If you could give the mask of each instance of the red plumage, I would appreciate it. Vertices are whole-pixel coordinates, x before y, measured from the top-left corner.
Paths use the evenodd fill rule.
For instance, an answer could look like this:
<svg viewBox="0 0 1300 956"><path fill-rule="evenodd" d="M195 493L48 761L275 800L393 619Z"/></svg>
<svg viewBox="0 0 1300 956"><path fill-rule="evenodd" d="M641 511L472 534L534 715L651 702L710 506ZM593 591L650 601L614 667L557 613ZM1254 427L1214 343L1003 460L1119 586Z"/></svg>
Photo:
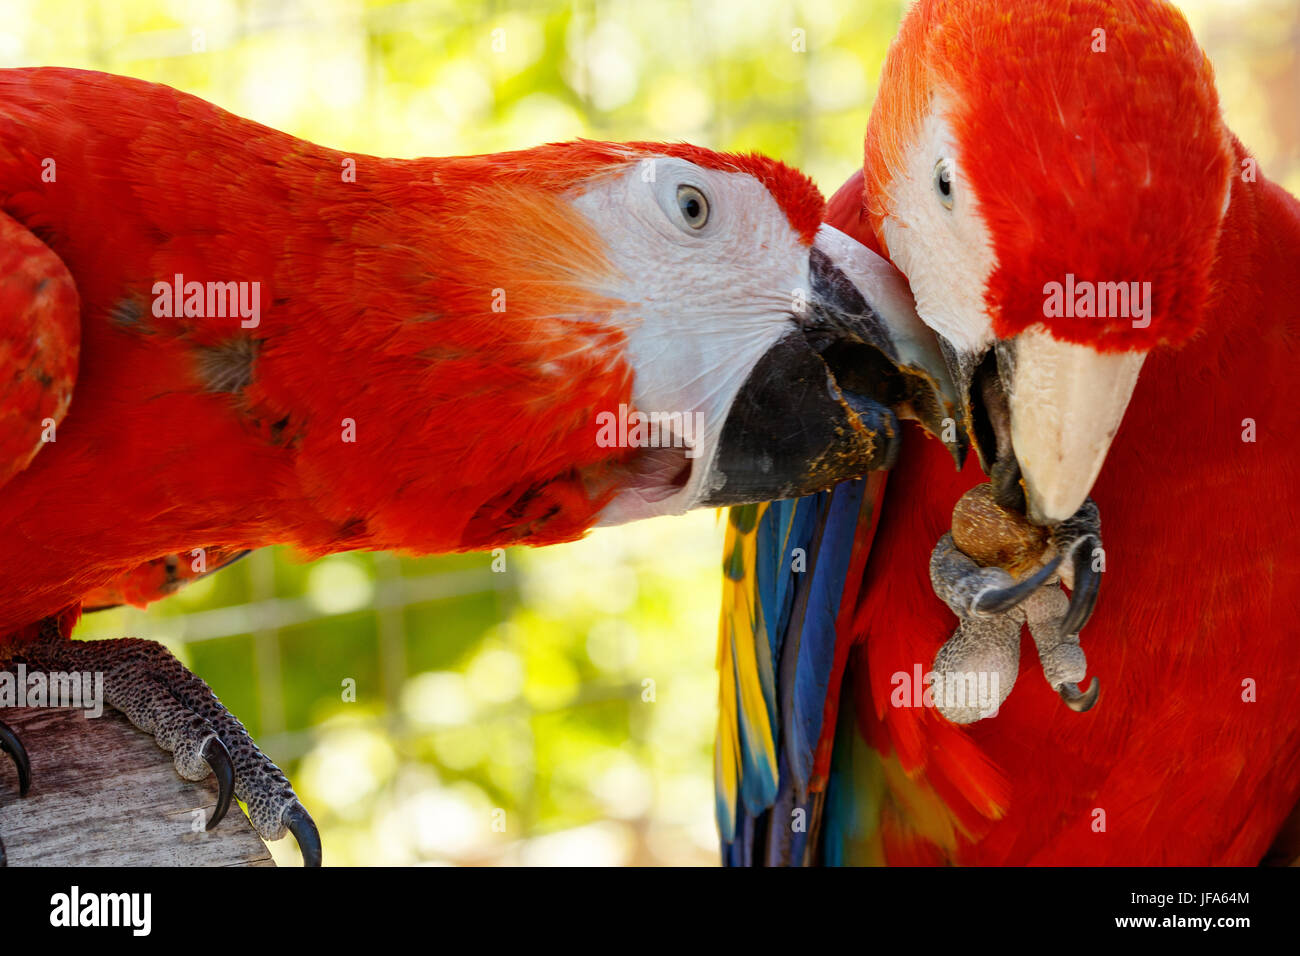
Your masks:
<svg viewBox="0 0 1300 956"><path fill-rule="evenodd" d="M17 380L3 412L38 422L71 384L79 329L81 361L73 403L52 444L6 484L0 500L0 580L8 596L0 613L0 633L28 633L27 625L82 601L157 597L169 579L157 560L202 546L224 555L270 544L290 544L309 555L360 548L432 553L572 539L587 529L615 491L628 450L597 446L590 410L630 403L632 373L623 357L624 331L607 320L616 303L595 291L610 271L599 238L566 201L576 186L652 155L678 156L709 167L750 172L767 186L807 244L820 221L824 202L807 177L763 157L719 154L684 145L571 143L491 156L399 160L348 154L303 142L166 87L84 71L37 69L0 71L0 206L26 244L5 244L8 260L31 253L30 265L12 268L0 290L64 275L30 306L52 313L66 341L40 343L52 384L33 395ZM243 329L238 318L155 314L155 283L178 275L187 281L260 283L261 324ZM21 448L1 447L20 468L40 442L26 427ZM36 371L31 349L0 361ZM1 313L17 332L25 316L17 306ZM350 421L357 441L340 440Z"/></svg>
<svg viewBox="0 0 1300 956"><path fill-rule="evenodd" d="M1153 278L1155 312L1148 330L1060 319L1052 333L1103 351L1154 345L1093 493L1103 517L1107 561L1100 602L1083 635L1091 673L1102 676L1102 703L1086 715L1074 714L1039 677L1032 643L1024 641L1021 678L995 718L958 728L929 708L891 708L889 675L928 663L953 630L954 616L934 597L927 573L930 549L949 527L953 502L984 477L974 463L957 475L941 445L913 433L888 484L869 563L843 634L859 645L849 664L861 733L901 775L890 778L880 816L886 858L895 863L1252 864L1260 861L1300 797L1300 699L1289 614L1300 601L1300 528L1296 501L1300 448L1292 439L1289 388L1300 354L1300 203L1263 177L1231 177L1231 203L1220 230L1221 181L1249 168L1247 151L1223 128L1208 66L1178 13L1160 3L1075 3L1067 11L1029 2L999 5L921 3L904 24L868 133L866 179L853 178L830 203L832 223L870 243L889 203L887 169L915 125L921 70L945 69L962 121L963 172L982 199L1001 265L986 294L1000 337L1042 320L1043 279L1070 270L1093 278ZM1111 54L1089 53L1092 28L1107 27ZM1136 140L1162 147L1126 153L1114 145ZM1033 70L1051 71L1057 82L1024 82ZM1061 94L1055 103L1032 98L1046 88ZM1242 441L1248 419L1258 430L1254 442Z"/></svg>

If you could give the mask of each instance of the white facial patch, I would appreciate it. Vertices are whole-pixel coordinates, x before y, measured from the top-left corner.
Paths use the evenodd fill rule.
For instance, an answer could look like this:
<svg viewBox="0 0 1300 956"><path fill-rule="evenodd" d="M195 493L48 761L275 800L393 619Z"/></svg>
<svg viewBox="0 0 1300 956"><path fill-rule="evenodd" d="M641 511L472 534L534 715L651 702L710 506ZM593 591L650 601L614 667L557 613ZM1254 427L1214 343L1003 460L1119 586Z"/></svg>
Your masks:
<svg viewBox="0 0 1300 956"><path fill-rule="evenodd" d="M782 336L793 329L792 310L798 296L809 294L809 252L766 187L750 174L706 169L674 157L651 157L593 185L573 202L601 236L616 273L610 287L595 290L629 304L617 318L627 333L627 359L634 373L632 404L643 413L679 414L703 425L694 437L691 477L679 493L652 501L634 491L621 492L602 514L599 524L616 524L660 514L682 513L699 503L712 489L706 487L727 415L736 396L756 363ZM708 204L707 220L695 229L679 205L696 196L695 189Z"/></svg>
<svg viewBox="0 0 1300 956"><path fill-rule="evenodd" d="M937 97L904 157L904 169L891 182L892 207L881 226L891 259L907 277L916 301L916 309L922 320L959 350L979 354L995 341L984 297L996 261L991 240L972 191L962 177L962 162L951 130L946 121L943 101ZM949 194L944 196L936 186L937 166L942 162L947 167Z"/></svg>

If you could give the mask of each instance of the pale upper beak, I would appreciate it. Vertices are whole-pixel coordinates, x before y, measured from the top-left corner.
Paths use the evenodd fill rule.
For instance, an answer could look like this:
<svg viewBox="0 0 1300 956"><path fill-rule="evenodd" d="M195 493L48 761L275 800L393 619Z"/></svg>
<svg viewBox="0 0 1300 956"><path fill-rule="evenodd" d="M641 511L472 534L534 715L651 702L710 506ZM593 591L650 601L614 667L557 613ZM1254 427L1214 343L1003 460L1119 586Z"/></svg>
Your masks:
<svg viewBox="0 0 1300 956"><path fill-rule="evenodd" d="M1013 349L1004 350L1013 356L1008 382L1011 443L1022 474L1029 518L1037 524L1050 525L1066 520L1079 510L1093 487L1129 403L1145 358L1145 352L1100 353L1087 346L1059 341L1042 329L1029 329L1015 337Z"/></svg>
<svg viewBox="0 0 1300 956"><path fill-rule="evenodd" d="M977 354L963 353L944 342L945 356L964 405L965 421L985 472L991 477L1000 505L1024 509L1033 523L1051 526L1074 516L1090 493L1127 408L1145 358L1146 352L1101 353L1090 347L1056 340L1044 327L1034 326Z"/></svg>

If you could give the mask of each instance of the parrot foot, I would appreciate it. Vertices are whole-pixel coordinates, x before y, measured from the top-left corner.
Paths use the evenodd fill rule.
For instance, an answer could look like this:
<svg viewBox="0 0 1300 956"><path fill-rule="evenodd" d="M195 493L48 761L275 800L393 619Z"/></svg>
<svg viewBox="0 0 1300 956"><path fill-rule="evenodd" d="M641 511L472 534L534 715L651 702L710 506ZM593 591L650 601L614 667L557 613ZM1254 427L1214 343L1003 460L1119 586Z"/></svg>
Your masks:
<svg viewBox="0 0 1300 956"><path fill-rule="evenodd" d="M31 784L30 762L26 750L15 732L1 721L0 724L0 750L8 753L15 763L18 774L19 784L19 796L26 796ZM0 867L7 866L7 859L3 841L0 841Z"/></svg>
<svg viewBox="0 0 1300 956"><path fill-rule="evenodd" d="M153 735L161 747L173 754L176 771L187 780L201 780L214 773L219 789L217 804L205 828L214 829L226 813L233 794L245 802L250 822L265 841L279 840L289 831L297 840L306 866L321 865L321 845L318 830L281 770L260 751L239 720L224 707L206 683L186 669L164 646L152 641L134 638L83 642L50 637L25 647L17 660L45 669L103 673L104 702L123 713L137 727Z"/></svg>
<svg viewBox="0 0 1300 956"><path fill-rule="evenodd" d="M934 659L932 689L936 708L953 723L966 724L994 716L1013 688L1018 675L1021 632L1025 617L1018 607L996 617L972 618L961 622L951 638L941 647Z"/></svg>
<svg viewBox="0 0 1300 956"><path fill-rule="evenodd" d="M1022 628L1028 625L1039 655L1044 677L1071 709L1081 713L1091 708L1099 697L1099 683L1095 676L1085 692L1078 688L1088 668L1077 634L1064 629L1071 602L1055 581L1035 591L1020 603L999 614L971 617L961 622L953 635L937 652L933 666L933 699L938 710L954 723L966 724L994 716L1015 685L1018 674Z"/></svg>
<svg viewBox="0 0 1300 956"><path fill-rule="evenodd" d="M965 495L954 511L953 531L943 536L932 554L930 569L933 591L962 619L1005 612L1058 576L1071 590L1070 608L1063 626L1068 633L1079 633L1090 617L1096 605L1104 562L1098 506L1089 497L1072 517L1048 530L1031 527L1022 514L993 504L991 486L985 483ZM1018 582L1002 564L1021 570L1034 569Z"/></svg>
<svg viewBox="0 0 1300 956"><path fill-rule="evenodd" d="M958 548L951 533L943 535L932 553L930 571L934 592L960 617L959 627L935 656L933 689L936 706L950 721L963 724L994 716L1018 677L1020 638L1023 626L1027 624L1034 639L1046 679L1071 709L1081 713L1093 707L1099 696L1099 683L1095 676L1085 691L1078 686L1086 674L1086 659L1079 643L1079 632L1095 608L1104 561L1098 508L1090 498L1074 516L1050 530L1037 569L1019 581L1001 567L980 565ZM1068 599L1061 589L1062 582L1072 590Z"/></svg>
<svg viewBox="0 0 1300 956"><path fill-rule="evenodd" d="M1100 586L1100 574L1104 569L1104 552L1102 545L1099 508L1089 497L1073 516L1052 529L1051 536L1052 547L1065 561L1062 567L1061 576L1064 583L1071 591L1069 608L1061 627L1063 633L1076 634L1086 625L1096 605Z"/></svg>

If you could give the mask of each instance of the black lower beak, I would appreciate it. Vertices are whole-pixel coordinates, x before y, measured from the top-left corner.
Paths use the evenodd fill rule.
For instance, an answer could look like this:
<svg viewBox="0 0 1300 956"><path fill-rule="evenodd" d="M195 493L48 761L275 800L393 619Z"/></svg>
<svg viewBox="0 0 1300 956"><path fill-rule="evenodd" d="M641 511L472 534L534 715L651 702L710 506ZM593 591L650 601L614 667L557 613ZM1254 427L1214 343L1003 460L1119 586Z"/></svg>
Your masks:
<svg viewBox="0 0 1300 956"><path fill-rule="evenodd" d="M719 506L803 496L867 472L891 467L897 458L900 433L896 412L869 396L842 390L830 368L799 330L792 330L759 360L733 404L722 433L711 476L713 486L705 500L706 505Z"/></svg>
<svg viewBox="0 0 1300 956"><path fill-rule="evenodd" d="M1021 484L1021 470L1012 444L1009 402L1004 382L1009 379L1015 364L1015 339L1004 340L980 352L959 350L940 335L939 342L960 402L961 420L975 450L982 470L988 475L998 504L1010 510L1023 512L1025 508L1024 490Z"/></svg>
<svg viewBox="0 0 1300 956"><path fill-rule="evenodd" d="M842 233L824 226L810 255L810 293L804 310L794 312L791 328L757 363L731 406L711 469L704 505L719 506L802 496L895 463L901 444L900 418L914 418L945 442L960 465L966 450L966 437L957 420L956 396L934 334L917 318L907 282L892 266Z"/></svg>

